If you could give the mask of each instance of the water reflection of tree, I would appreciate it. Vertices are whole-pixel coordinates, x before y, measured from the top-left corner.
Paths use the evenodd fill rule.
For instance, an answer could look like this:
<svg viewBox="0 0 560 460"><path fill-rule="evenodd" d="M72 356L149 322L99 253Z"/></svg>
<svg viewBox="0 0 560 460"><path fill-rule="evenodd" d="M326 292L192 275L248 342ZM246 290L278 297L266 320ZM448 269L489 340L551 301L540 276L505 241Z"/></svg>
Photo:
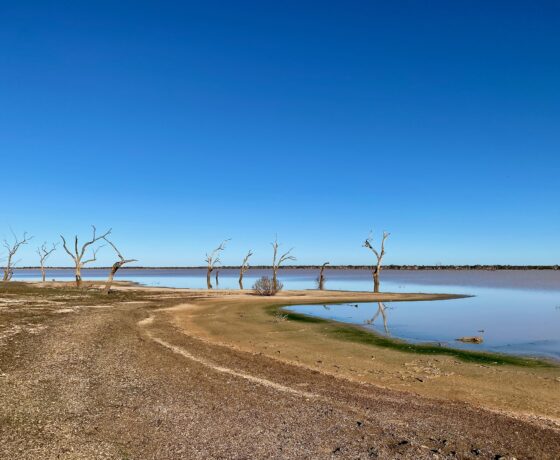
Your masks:
<svg viewBox="0 0 560 460"><path fill-rule="evenodd" d="M386 334L390 335L389 328L388 330L387 316L386 312L387 308L384 304L383 302L378 302L378 308L376 312L372 318L364 321L365 325L374 325L377 318L381 315L383 322L384 329Z"/></svg>

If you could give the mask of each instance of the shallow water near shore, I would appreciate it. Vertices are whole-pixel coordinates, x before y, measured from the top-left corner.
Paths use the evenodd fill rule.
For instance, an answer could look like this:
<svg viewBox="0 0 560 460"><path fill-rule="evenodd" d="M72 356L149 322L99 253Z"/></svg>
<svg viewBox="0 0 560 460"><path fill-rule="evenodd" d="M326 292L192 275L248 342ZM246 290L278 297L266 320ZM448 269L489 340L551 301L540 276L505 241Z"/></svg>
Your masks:
<svg viewBox="0 0 560 460"><path fill-rule="evenodd" d="M385 292L412 292L465 294L473 297L438 301L369 303L317 306L304 305L289 307L291 311L362 326L378 333L413 342L434 342L457 348L543 356L560 360L560 271L545 270L541 271L399 271L385 270L382 275L381 289ZM206 273L204 269L122 269L116 279L138 282L144 285L189 288L206 288ZM327 270L325 289L360 291L370 291L372 287L371 273L365 270ZM286 269L279 273L285 289L315 289L318 271L306 269ZM218 289L238 289L238 269L221 269L219 277ZM270 270L251 270L245 274L244 284L247 289L261 276L270 274ZM47 279L71 280L73 275L70 269L48 270ZM13 280L39 280L39 270L17 270ZM107 270L90 270L83 271L84 279L100 280L106 277ZM464 336L480 336L484 340L482 344L468 344L454 340Z"/></svg>
<svg viewBox="0 0 560 460"><path fill-rule="evenodd" d="M359 325L383 335L406 340L413 343L436 343L442 346L464 349L546 357L560 361L560 310L557 306L559 294L552 292L542 292L484 288L471 288L470 292L476 296L458 299L412 302L394 302L324 305L310 305L290 306L288 310L295 312L331 320ZM455 339L466 336L475 336L483 338L482 344L464 343Z"/></svg>

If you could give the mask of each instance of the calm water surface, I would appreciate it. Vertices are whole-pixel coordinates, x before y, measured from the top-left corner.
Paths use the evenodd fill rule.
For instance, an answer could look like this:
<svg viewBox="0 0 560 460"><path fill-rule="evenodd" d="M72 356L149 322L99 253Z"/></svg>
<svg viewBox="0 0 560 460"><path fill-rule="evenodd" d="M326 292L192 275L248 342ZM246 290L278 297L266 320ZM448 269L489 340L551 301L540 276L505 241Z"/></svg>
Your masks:
<svg viewBox="0 0 560 460"><path fill-rule="evenodd" d="M383 272L381 289L386 292L412 292L468 294L474 297L438 301L367 303L334 305L294 306L289 310L328 319L361 325L373 331L413 342L439 342L453 347L545 356L560 360L560 271L387 271ZM206 274L204 269L157 270L151 269L139 270L121 269L116 279L133 281L147 285L188 288L206 288ZM370 291L372 287L371 274L364 270L327 270L326 288L336 290ZM280 277L285 289L316 289L317 270L281 270ZM218 288L237 288L238 271L222 269L220 273ZM245 274L245 287L250 287L258 277L271 273L266 270L251 270ZM50 270L46 279L73 279L72 270ZM455 340L460 336L483 335L484 343L480 345L464 344ZM17 270L13 279L40 279L38 270ZM84 279L106 278L107 270L83 270Z"/></svg>

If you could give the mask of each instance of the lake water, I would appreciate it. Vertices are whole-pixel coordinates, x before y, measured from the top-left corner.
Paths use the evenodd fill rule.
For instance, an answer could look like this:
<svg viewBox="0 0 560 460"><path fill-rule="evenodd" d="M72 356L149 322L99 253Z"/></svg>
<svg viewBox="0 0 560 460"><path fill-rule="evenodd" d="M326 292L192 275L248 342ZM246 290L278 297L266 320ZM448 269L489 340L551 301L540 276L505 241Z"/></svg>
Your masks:
<svg viewBox="0 0 560 460"><path fill-rule="evenodd" d="M360 325L378 333L415 342L439 342L451 347L545 356L560 360L560 271L395 271L387 270L382 273L381 291L466 294L474 297L438 301L367 303L334 305L292 306L290 310L323 318ZM117 279L133 281L147 285L188 288L206 288L206 273L204 269L123 269L118 272ZM371 273L365 270L326 270L326 289L361 291L370 291L372 287ZM315 289L318 270L286 269L279 273L285 289ZM230 289L237 288L238 270L221 269L218 288ZM249 288L261 275L270 275L270 270L250 270L244 275L245 287ZM48 270L47 279L68 280L74 277L71 269ZM14 280L39 280L39 270L16 270ZM485 340L481 345L460 343L455 339L463 336L482 336ZM83 270L84 279L106 278L107 270Z"/></svg>

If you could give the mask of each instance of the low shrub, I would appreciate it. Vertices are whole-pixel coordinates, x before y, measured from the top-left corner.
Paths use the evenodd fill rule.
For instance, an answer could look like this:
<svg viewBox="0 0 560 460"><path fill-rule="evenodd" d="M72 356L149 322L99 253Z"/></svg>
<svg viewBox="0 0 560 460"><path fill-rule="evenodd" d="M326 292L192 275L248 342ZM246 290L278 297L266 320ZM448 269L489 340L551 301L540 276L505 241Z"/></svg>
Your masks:
<svg viewBox="0 0 560 460"><path fill-rule="evenodd" d="M281 282L277 281L276 286L274 285L274 281L267 276L263 276L253 284L253 289L257 295L266 296L273 296L284 287Z"/></svg>

